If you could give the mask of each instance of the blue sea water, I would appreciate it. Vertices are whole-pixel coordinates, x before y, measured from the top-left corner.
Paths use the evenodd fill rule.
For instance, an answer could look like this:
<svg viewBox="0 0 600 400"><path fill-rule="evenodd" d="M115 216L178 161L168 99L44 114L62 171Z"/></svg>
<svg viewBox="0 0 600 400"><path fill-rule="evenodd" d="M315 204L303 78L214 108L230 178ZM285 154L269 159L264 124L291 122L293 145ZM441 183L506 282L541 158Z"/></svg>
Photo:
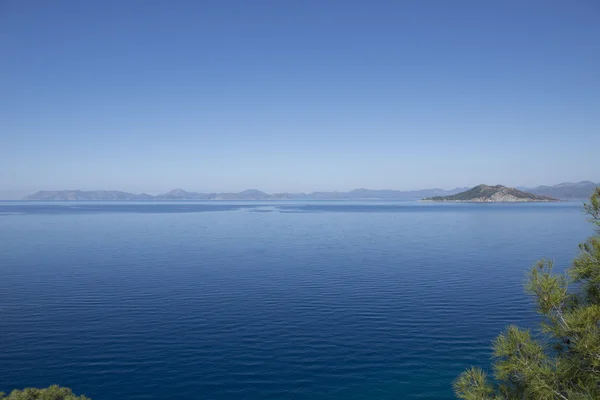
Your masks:
<svg viewBox="0 0 600 400"><path fill-rule="evenodd" d="M138 399L452 399L451 381L468 365L488 366L491 340L508 324L532 325L537 317L521 285L530 266L541 257L554 258L560 271L577 253L577 244L593 233L578 203L534 204L431 204L404 202L365 202L71 203L1 202L0 211L0 391L29 386L64 385L95 400Z"/></svg>

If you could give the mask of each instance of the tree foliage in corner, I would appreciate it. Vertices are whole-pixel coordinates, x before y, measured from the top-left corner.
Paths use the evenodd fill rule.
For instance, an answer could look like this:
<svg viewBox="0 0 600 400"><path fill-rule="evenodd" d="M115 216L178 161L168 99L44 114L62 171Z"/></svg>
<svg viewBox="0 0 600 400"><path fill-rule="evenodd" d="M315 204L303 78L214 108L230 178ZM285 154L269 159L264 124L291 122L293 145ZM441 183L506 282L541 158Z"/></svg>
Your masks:
<svg viewBox="0 0 600 400"><path fill-rule="evenodd" d="M28 388L21 390L14 390L7 396L0 392L0 400L91 400L84 396L76 396L70 389L57 386L56 384L47 388L42 389L34 388Z"/></svg>
<svg viewBox="0 0 600 400"><path fill-rule="evenodd" d="M552 273L552 261L542 260L531 270L526 286L527 292L535 296L539 313L543 316L542 335L533 338L529 331L511 325L493 342L494 356L493 370L495 379L491 382L481 368L471 368L462 373L454 383L454 391L459 398L468 400L537 399L587 400L600 399L600 188L596 188L588 203L584 205L591 222L596 224L596 234L580 246L580 253L563 276ZM569 283L577 290L569 291Z"/></svg>

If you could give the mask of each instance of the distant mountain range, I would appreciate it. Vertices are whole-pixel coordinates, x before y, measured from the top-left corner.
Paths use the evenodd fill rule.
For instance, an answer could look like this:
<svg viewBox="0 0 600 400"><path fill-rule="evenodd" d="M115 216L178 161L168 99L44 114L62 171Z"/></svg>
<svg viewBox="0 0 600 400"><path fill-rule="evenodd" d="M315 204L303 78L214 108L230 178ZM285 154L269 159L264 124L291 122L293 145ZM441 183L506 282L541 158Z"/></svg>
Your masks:
<svg viewBox="0 0 600 400"><path fill-rule="evenodd" d="M254 189L245 190L238 193L206 193L190 192L180 189L176 189L166 193L157 195L137 194L119 191L83 191L79 190L39 191L26 197L22 200L53 201L95 201L162 200L367 200L371 199L384 200L417 200L439 196L450 196L468 190L468 186L449 190L439 189L428 189L409 191L357 189L347 192L279 193L270 194ZM533 188L517 188L532 194L560 199L583 199L589 197L596 186L600 185L589 181L584 181L576 183L564 183L553 186L540 186Z"/></svg>
<svg viewBox="0 0 600 400"><path fill-rule="evenodd" d="M500 185L490 186L482 184L474 187L466 191L457 194L446 196L437 196L423 199L427 201L450 202L546 202L559 201L558 199L546 196L542 196L526 192Z"/></svg>
<svg viewBox="0 0 600 400"><path fill-rule="evenodd" d="M280 193L269 194L255 189L251 189L236 193L207 193L189 192L182 189L176 189L163 194L153 196L148 194L137 194L119 191L89 191L73 190L51 191L39 191L26 197L22 200L53 201L105 201L114 200L118 201L137 200L366 200L370 199L387 200L416 200L424 197L449 195L461 192L468 188L456 188L451 190L435 189L430 189L410 191L357 189L347 192Z"/></svg>
<svg viewBox="0 0 600 400"><path fill-rule="evenodd" d="M600 183L596 183L589 181L582 181L574 183L563 183L552 186L539 186L531 188L520 187L516 188L522 190L535 194L543 196L547 196L565 200L572 199L585 199L589 197L597 186L600 186Z"/></svg>

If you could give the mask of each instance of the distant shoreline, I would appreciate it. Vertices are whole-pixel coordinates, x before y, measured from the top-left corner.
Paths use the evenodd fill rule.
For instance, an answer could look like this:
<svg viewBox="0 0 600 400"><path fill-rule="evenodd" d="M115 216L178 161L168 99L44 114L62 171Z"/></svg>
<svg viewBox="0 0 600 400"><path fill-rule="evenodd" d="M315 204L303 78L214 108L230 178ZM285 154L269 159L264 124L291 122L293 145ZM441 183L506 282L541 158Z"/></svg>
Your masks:
<svg viewBox="0 0 600 400"><path fill-rule="evenodd" d="M569 202L583 202L587 200L586 198L579 198L559 199L551 201L541 201L537 200L531 201L486 201L464 200L434 200L414 198L412 199L384 199L370 198L360 199L355 199L213 199L160 199L138 200L133 199L117 200L102 199L96 200L28 200L0 199L0 202L11 203L84 203L88 202L107 203L153 203L176 202L186 203L203 202L209 203L230 202L300 202L304 201L309 202L317 202L321 201L334 202L359 202L363 201L382 202L403 202L426 203L475 203L479 204L496 203L500 203L504 204L511 203L546 203Z"/></svg>
<svg viewBox="0 0 600 400"><path fill-rule="evenodd" d="M239 192L216 192L206 193L186 191L182 189L176 189L162 194L152 195L144 193L138 194L129 192L109 190L71 190L39 191L24 197L20 201L176 201L235 201L239 200L248 201L294 201L317 200L354 201L404 201L435 200L450 197L469 190L469 187L459 187L449 190L434 188L417 190L369 189L362 188L349 191L316 191L308 193L295 192L268 193L255 189L250 189ZM562 200L575 199L587 199L598 184L587 180L575 183L564 183L552 186L540 186L528 189L524 188L510 189L517 192L524 191L528 198L543 197L549 197ZM472 200L463 198L454 200Z"/></svg>
<svg viewBox="0 0 600 400"><path fill-rule="evenodd" d="M545 200L507 200L503 201L487 200L441 200L421 199L420 202L445 203L551 203L572 201L581 200L586 200L584 199L568 199L570 200L565 199Z"/></svg>

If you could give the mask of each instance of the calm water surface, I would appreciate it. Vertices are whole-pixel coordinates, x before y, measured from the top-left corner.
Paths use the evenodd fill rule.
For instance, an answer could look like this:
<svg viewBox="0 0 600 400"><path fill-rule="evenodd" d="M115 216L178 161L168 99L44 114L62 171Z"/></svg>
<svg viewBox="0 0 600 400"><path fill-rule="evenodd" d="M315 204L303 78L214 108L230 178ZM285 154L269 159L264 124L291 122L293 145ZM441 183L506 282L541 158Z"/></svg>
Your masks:
<svg viewBox="0 0 600 400"><path fill-rule="evenodd" d="M127 399L441 399L452 398L451 382L464 367L488 364L490 342L506 324L528 325L536 316L521 286L527 269L540 257L554 258L562 269L576 253L576 245L592 233L578 203L540 204L424 204L406 202L138 203L34 203L0 202L0 391L27 386L65 385L98 400Z"/></svg>

